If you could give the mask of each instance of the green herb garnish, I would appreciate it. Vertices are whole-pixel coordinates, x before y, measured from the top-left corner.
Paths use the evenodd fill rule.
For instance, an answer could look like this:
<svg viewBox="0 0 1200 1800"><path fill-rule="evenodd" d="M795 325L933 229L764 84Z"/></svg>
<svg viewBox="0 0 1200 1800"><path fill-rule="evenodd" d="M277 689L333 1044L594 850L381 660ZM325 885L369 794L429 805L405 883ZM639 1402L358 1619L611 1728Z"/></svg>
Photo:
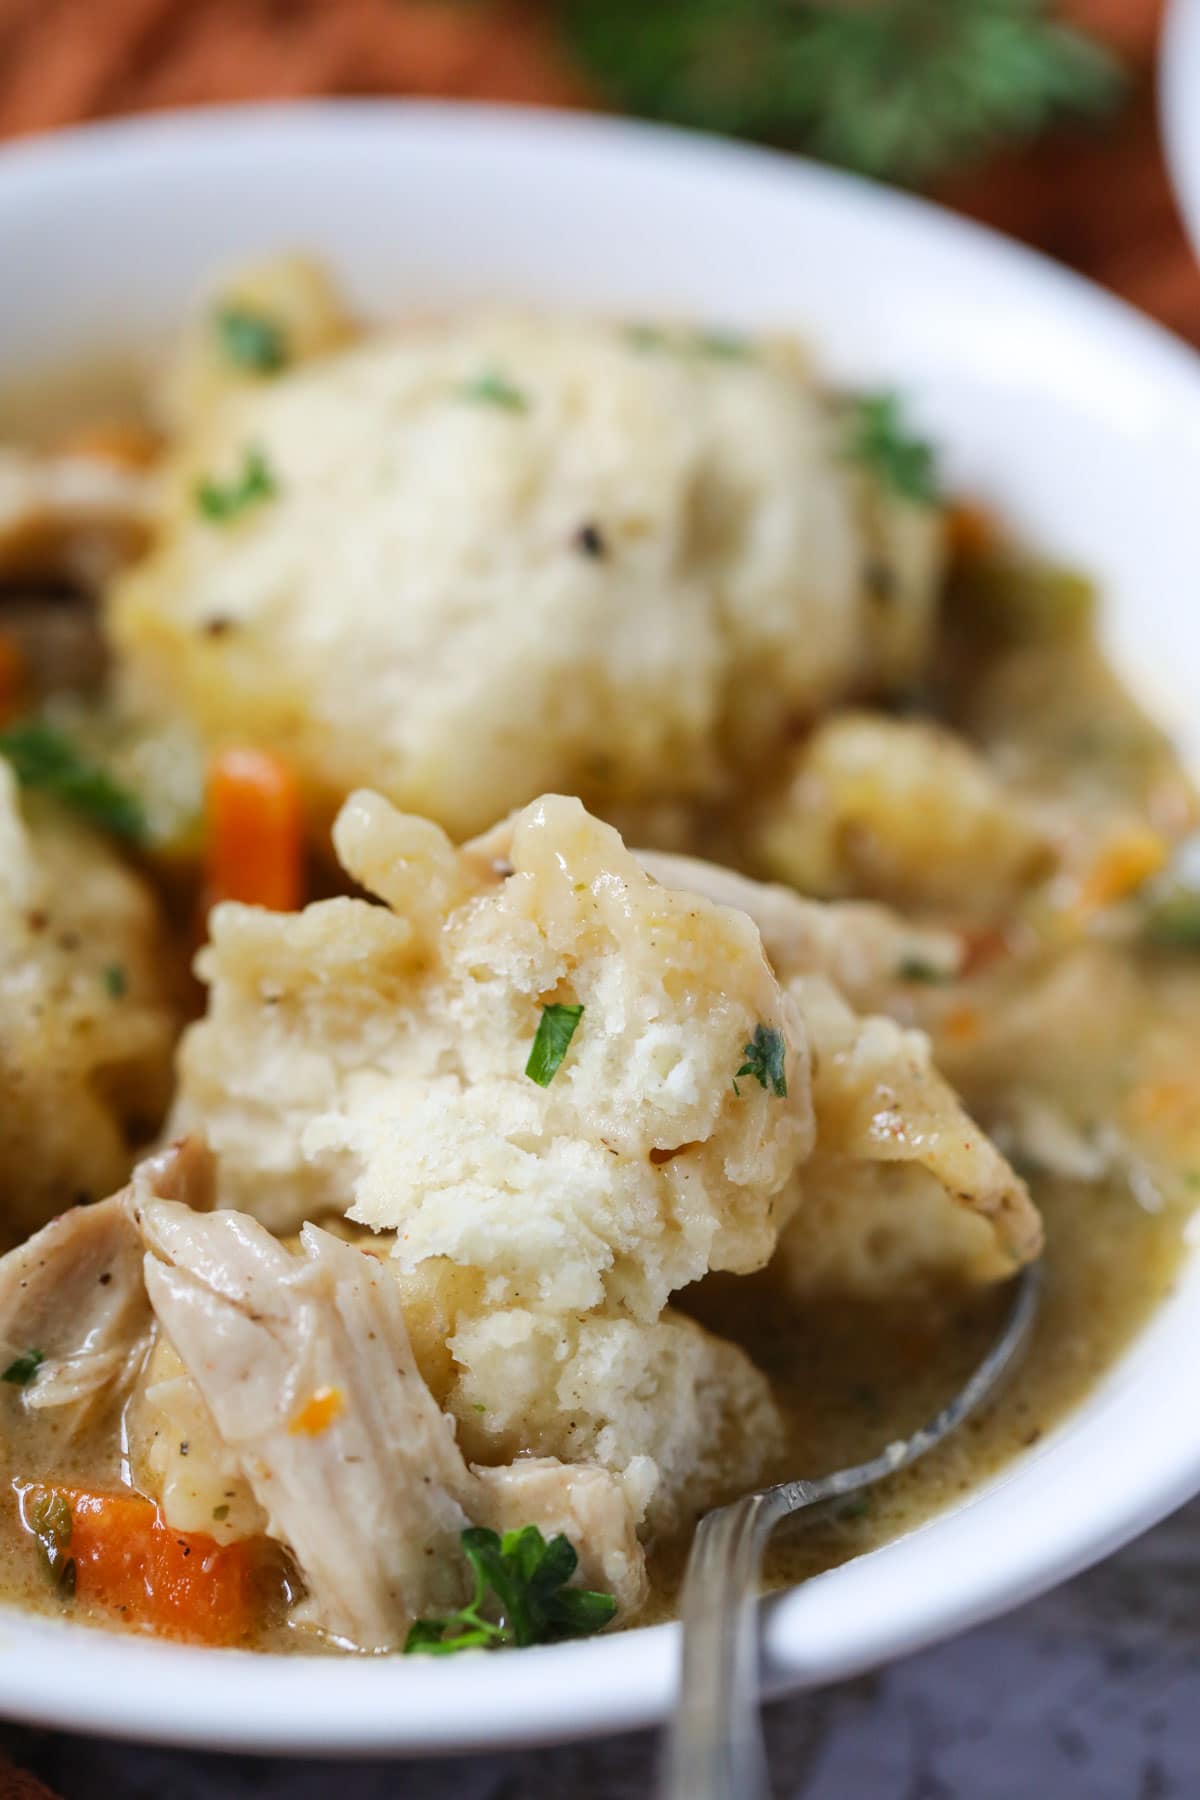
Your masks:
<svg viewBox="0 0 1200 1800"><path fill-rule="evenodd" d="M223 1522L229 1517L230 1507L228 1503L222 1503L212 1509L212 1517L214 1521Z"/></svg>
<svg viewBox="0 0 1200 1800"><path fill-rule="evenodd" d="M584 1010L583 1005L548 1004L544 1007L524 1073L540 1086L547 1087L563 1062Z"/></svg>
<svg viewBox="0 0 1200 1800"><path fill-rule="evenodd" d="M778 141L879 178L915 185L961 167L1005 139L1026 140L1063 115L1096 116L1111 108L1123 89L1118 66L1098 42L1054 17L1047 0L737 0L565 0L566 27L571 45L606 96L627 110L701 129Z"/></svg>
<svg viewBox="0 0 1200 1800"><path fill-rule="evenodd" d="M0 1380L23 1388L28 1385L46 1358L40 1349L32 1348L14 1359L0 1375Z"/></svg>
<svg viewBox="0 0 1200 1800"><path fill-rule="evenodd" d="M255 505L275 496L279 490L262 451L254 446L246 449L242 472L235 479L223 484L207 478L196 485L195 493L196 504L202 515L212 522L227 522Z"/></svg>
<svg viewBox="0 0 1200 1800"><path fill-rule="evenodd" d="M746 1060L736 1072L736 1077L749 1076L757 1080L764 1090L770 1089L778 1097L786 1097L788 1093L785 1068L786 1044L782 1031L760 1023L755 1028L753 1038L742 1047Z"/></svg>
<svg viewBox="0 0 1200 1800"><path fill-rule="evenodd" d="M939 498L935 454L931 445L911 435L904 425L899 399L893 394L862 395L855 401L846 446L846 455L868 468L884 486L900 497L918 504L937 505Z"/></svg>
<svg viewBox="0 0 1200 1800"><path fill-rule="evenodd" d="M90 762L62 732L44 721L30 720L0 733L0 755L10 762L22 787L48 791L93 823L121 838L136 842L145 837L146 822L141 803L103 768Z"/></svg>
<svg viewBox="0 0 1200 1800"><path fill-rule="evenodd" d="M1154 948L1200 950L1200 892L1182 889L1159 896L1147 904L1143 917L1142 936Z"/></svg>
<svg viewBox="0 0 1200 1800"><path fill-rule="evenodd" d="M113 963L106 966L103 972L103 981L107 994L114 999L119 999L125 996L128 986L127 975L121 964Z"/></svg>
<svg viewBox="0 0 1200 1800"><path fill-rule="evenodd" d="M270 316L236 304L220 307L215 316L215 327L222 350L230 362L238 368L261 374L274 374L284 368L290 360L286 334L282 325Z"/></svg>
<svg viewBox="0 0 1200 1800"><path fill-rule="evenodd" d="M720 330L707 330L696 333L692 341L696 350L701 354L719 359L732 361L749 360L753 354L753 347L747 339L732 332Z"/></svg>
<svg viewBox="0 0 1200 1800"><path fill-rule="evenodd" d="M451 1616L416 1620L403 1647L405 1654L445 1655L472 1648L525 1647L592 1635L611 1622L617 1610L613 1595L566 1586L579 1563L576 1552L567 1537L558 1534L547 1543L538 1527L531 1525L499 1535L486 1528L472 1527L461 1532L462 1549L474 1572L474 1593L469 1603ZM497 1618L483 1614L485 1603Z"/></svg>
<svg viewBox="0 0 1200 1800"><path fill-rule="evenodd" d="M497 370L485 370L458 388L457 394L460 399L475 403L491 405L513 412L527 412L529 403L526 395Z"/></svg>
<svg viewBox="0 0 1200 1800"><path fill-rule="evenodd" d="M903 981L935 985L946 983L952 979L951 973L918 955L910 955L903 958L896 968L897 978Z"/></svg>
<svg viewBox="0 0 1200 1800"><path fill-rule="evenodd" d="M62 1494L52 1491L44 1491L31 1502L28 1515L28 1522L36 1541L43 1565L58 1589L66 1595L74 1595L76 1582L75 1561L66 1557L73 1533L73 1518L69 1503Z"/></svg>

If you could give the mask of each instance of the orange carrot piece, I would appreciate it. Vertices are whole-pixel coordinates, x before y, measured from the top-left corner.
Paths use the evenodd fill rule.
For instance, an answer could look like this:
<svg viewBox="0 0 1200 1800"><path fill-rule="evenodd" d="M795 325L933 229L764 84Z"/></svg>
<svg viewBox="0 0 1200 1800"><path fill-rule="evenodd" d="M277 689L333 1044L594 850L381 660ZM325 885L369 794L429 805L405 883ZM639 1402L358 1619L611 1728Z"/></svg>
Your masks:
<svg viewBox="0 0 1200 1800"><path fill-rule="evenodd" d="M61 454L108 462L120 468L139 470L150 466L162 452L162 438L147 426L132 420L113 420L79 427L67 433L57 446Z"/></svg>
<svg viewBox="0 0 1200 1800"><path fill-rule="evenodd" d="M951 504L946 513L946 537L951 556L957 562L979 561L996 547L999 535L995 520L984 507L972 501L962 500Z"/></svg>
<svg viewBox="0 0 1200 1800"><path fill-rule="evenodd" d="M299 784L289 764L267 752L236 747L217 754L210 767L207 788L207 882L210 902L233 899L279 911L294 911L302 904L304 885L304 826Z"/></svg>
<svg viewBox="0 0 1200 1800"><path fill-rule="evenodd" d="M21 709L24 701L27 678L26 660L20 644L10 633L0 631L0 725L7 724Z"/></svg>
<svg viewBox="0 0 1200 1800"><path fill-rule="evenodd" d="M206 1534L177 1532L167 1525L155 1503L133 1493L98 1492L55 1484L51 1491L64 1497L71 1509L71 1533L62 1553L75 1564L74 1591L78 1598L119 1614L126 1623L169 1637L199 1644L226 1645L244 1642L256 1621L264 1540L250 1539L222 1545Z"/></svg>

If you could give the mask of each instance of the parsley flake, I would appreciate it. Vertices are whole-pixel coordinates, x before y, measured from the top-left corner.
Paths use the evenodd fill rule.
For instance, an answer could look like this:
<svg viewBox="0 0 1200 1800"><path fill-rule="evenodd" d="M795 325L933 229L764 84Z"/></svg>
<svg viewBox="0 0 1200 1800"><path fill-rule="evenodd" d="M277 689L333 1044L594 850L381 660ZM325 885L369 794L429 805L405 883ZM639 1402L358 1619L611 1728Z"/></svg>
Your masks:
<svg viewBox="0 0 1200 1800"><path fill-rule="evenodd" d="M782 1031L760 1023L755 1028L753 1038L742 1047L746 1060L736 1072L737 1077L750 1076L757 1080L765 1091L770 1089L776 1097L785 1098L788 1093L785 1066L786 1044Z"/></svg>
<svg viewBox="0 0 1200 1800"><path fill-rule="evenodd" d="M526 395L500 372L493 369L483 371L457 389L457 397L466 401L494 406L512 412L527 412L529 404Z"/></svg>
<svg viewBox="0 0 1200 1800"><path fill-rule="evenodd" d="M237 368L261 374L274 374L283 369L290 359L286 333L281 323L268 315L237 304L229 304L217 310L214 323L220 346L228 361Z"/></svg>
<svg viewBox="0 0 1200 1800"><path fill-rule="evenodd" d="M207 520L217 523L227 522L255 505L275 496L278 492L277 484L263 453L258 447L249 447L245 453L242 471L237 477L225 484L207 478L198 483L195 489L195 498L198 509Z"/></svg>
<svg viewBox="0 0 1200 1800"><path fill-rule="evenodd" d="M913 954L904 957L897 966L896 975L898 979L908 982L934 985L946 983L952 978L949 972L917 954Z"/></svg>
<svg viewBox="0 0 1200 1800"><path fill-rule="evenodd" d="M90 762L64 733L44 721L30 720L0 732L0 755L10 762L22 787L50 792L95 825L135 843L145 837L146 822L141 803L103 768Z"/></svg>
<svg viewBox="0 0 1200 1800"><path fill-rule="evenodd" d="M44 1353L39 1349L31 1348L14 1359L0 1375L0 1380L13 1385L24 1387L30 1383L45 1359Z"/></svg>
<svg viewBox="0 0 1200 1800"><path fill-rule="evenodd" d="M563 1062L584 1010L583 1005L550 1004L543 1007L539 1024L525 1069L525 1074L540 1086L547 1087Z"/></svg>
<svg viewBox="0 0 1200 1800"><path fill-rule="evenodd" d="M28 1512L28 1525L36 1541L42 1563L57 1588L66 1595L73 1596L76 1586L76 1564L65 1556L73 1534L73 1517L70 1504L62 1494L52 1491L43 1491L32 1500Z"/></svg>
<svg viewBox="0 0 1200 1800"><path fill-rule="evenodd" d="M538 1527L528 1525L500 1536L487 1528L471 1527L461 1533L462 1549L474 1573L474 1592L469 1603L450 1616L417 1620L410 1629L403 1653L445 1655L472 1648L525 1647L592 1635L611 1622L617 1610L613 1595L566 1586L579 1564L575 1549L563 1534L546 1541Z"/></svg>
<svg viewBox="0 0 1200 1800"><path fill-rule="evenodd" d="M904 425L899 398L892 392L860 396L854 403L846 448L847 456L870 470L884 486L900 497L916 504L932 506L939 503L939 494L935 451L929 443L913 436Z"/></svg>
<svg viewBox="0 0 1200 1800"><path fill-rule="evenodd" d="M124 997L127 992L128 984L126 972L122 965L117 963L107 964L103 972L103 981L107 994L115 1000Z"/></svg>

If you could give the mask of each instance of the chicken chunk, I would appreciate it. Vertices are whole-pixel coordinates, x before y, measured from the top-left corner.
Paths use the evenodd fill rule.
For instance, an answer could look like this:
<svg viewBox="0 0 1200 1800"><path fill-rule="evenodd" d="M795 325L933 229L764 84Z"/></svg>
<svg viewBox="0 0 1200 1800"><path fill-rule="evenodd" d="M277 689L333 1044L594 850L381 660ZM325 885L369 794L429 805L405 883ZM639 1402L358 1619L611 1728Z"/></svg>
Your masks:
<svg viewBox="0 0 1200 1800"><path fill-rule="evenodd" d="M33 799L23 807L9 764L0 759L0 1183L0 1232L15 1240L76 1201L109 1193L127 1177L134 1149L158 1126L168 1101L177 1011L161 921L150 889L98 835Z"/></svg>
<svg viewBox="0 0 1200 1800"><path fill-rule="evenodd" d="M202 1217L162 1202L142 1208L146 1286L159 1322L202 1395L225 1445L236 1455L274 1536L291 1548L309 1589L308 1619L324 1632L364 1649L395 1648L414 1616L451 1610L466 1599L466 1569L458 1549L458 1535L469 1521L508 1526L526 1497L546 1524L590 1531L586 1566L611 1572L627 1605L644 1594L644 1572L629 1513L614 1482L600 1471L556 1471L548 1465L473 1475L455 1445L453 1424L434 1402L413 1361L397 1284L381 1262L309 1225L293 1255L250 1219L227 1213Z"/></svg>
<svg viewBox="0 0 1200 1800"><path fill-rule="evenodd" d="M702 895L716 904L745 911L759 928L767 956L782 982L798 974L824 974L858 1010L883 1010L906 971L917 967L929 979L949 981L962 970L965 943L958 932L913 923L883 905L858 901L827 902L805 898L788 886L755 881L714 863L681 855L638 851L638 859L647 872L667 886Z"/></svg>
<svg viewBox="0 0 1200 1800"><path fill-rule="evenodd" d="M0 446L0 578L50 574L94 588L147 545L154 511L154 480L143 471L123 466L106 458L81 454L51 455Z"/></svg>
<svg viewBox="0 0 1200 1800"><path fill-rule="evenodd" d="M137 1219L140 1207L154 1196L173 1196L196 1208L211 1202L211 1167L204 1147L194 1141L178 1144L140 1164L129 1186L104 1202L66 1212L0 1260L0 1367L36 1351L42 1360L20 1394L25 1409L59 1409L72 1429L84 1425L97 1401L106 1400L130 1382L146 1355L153 1323L142 1276L143 1247Z"/></svg>
<svg viewBox="0 0 1200 1800"><path fill-rule="evenodd" d="M284 754L299 774L314 821L323 826L349 792L366 783L463 838L548 788L580 794L600 812L633 802L719 799L736 777L777 753L793 723L848 692L910 680L928 653L941 557L940 513L899 498L846 455L847 419L792 348L762 343L722 356L696 332L632 333L612 323L490 314L428 320L266 377L224 370L222 404L182 407L193 427L177 446L152 554L119 585L110 615L121 655L195 725L208 746L250 742ZM233 491L250 467L262 471L236 517L214 517L196 504L203 483ZM286 305L260 285L249 299L292 324ZM201 357L206 382L219 351L209 323ZM877 596L881 570L891 596L882 626Z"/></svg>
<svg viewBox="0 0 1200 1800"><path fill-rule="evenodd" d="M330 1213L395 1233L395 1255L406 1270L439 1256L481 1273L491 1306L529 1304L560 1312L613 1304L644 1320L656 1319L669 1293L709 1270L762 1267L775 1245L781 1190L813 1141L805 1035L769 968L750 920L650 882L616 835L571 800L549 797L524 810L506 829L457 855L436 826L399 815L377 796L362 795L344 809L335 837L345 868L389 904L336 899L289 918L233 905L216 909L199 969L210 985L210 1010L182 1044L177 1128L203 1128L220 1157L222 1203L255 1213L276 1230ZM545 1006L582 1007L568 1050L547 1086L525 1074ZM779 1034L781 1093L733 1079L757 1027Z"/></svg>

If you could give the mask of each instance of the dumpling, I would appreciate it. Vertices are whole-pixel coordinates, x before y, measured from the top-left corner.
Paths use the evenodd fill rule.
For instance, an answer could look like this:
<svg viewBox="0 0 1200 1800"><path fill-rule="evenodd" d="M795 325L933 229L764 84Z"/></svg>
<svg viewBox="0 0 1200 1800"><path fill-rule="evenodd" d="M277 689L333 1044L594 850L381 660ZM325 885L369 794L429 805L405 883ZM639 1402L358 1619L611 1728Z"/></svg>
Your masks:
<svg viewBox="0 0 1200 1800"><path fill-rule="evenodd" d="M135 1148L156 1129L170 1097L171 1051L179 1017L161 921L150 890L98 835L46 804L32 802L24 810L9 763L0 759L0 1193L0 1233L11 1240L25 1235L59 1210L112 1191L127 1175Z"/></svg>
<svg viewBox="0 0 1200 1800"><path fill-rule="evenodd" d="M940 514L891 495L846 454L846 413L787 346L730 344L689 331L633 332L602 322L486 314L418 324L259 379L228 382L210 406L192 406L167 479L156 548L115 590L110 631L133 676L167 693L208 743L247 742L275 749L298 769L315 821L324 824L350 790L365 784L464 837L548 789L576 793L607 814L662 800L715 800L777 750L791 725L847 692L908 681L927 654L941 555ZM878 599L881 569L888 591L885 619Z"/></svg>

